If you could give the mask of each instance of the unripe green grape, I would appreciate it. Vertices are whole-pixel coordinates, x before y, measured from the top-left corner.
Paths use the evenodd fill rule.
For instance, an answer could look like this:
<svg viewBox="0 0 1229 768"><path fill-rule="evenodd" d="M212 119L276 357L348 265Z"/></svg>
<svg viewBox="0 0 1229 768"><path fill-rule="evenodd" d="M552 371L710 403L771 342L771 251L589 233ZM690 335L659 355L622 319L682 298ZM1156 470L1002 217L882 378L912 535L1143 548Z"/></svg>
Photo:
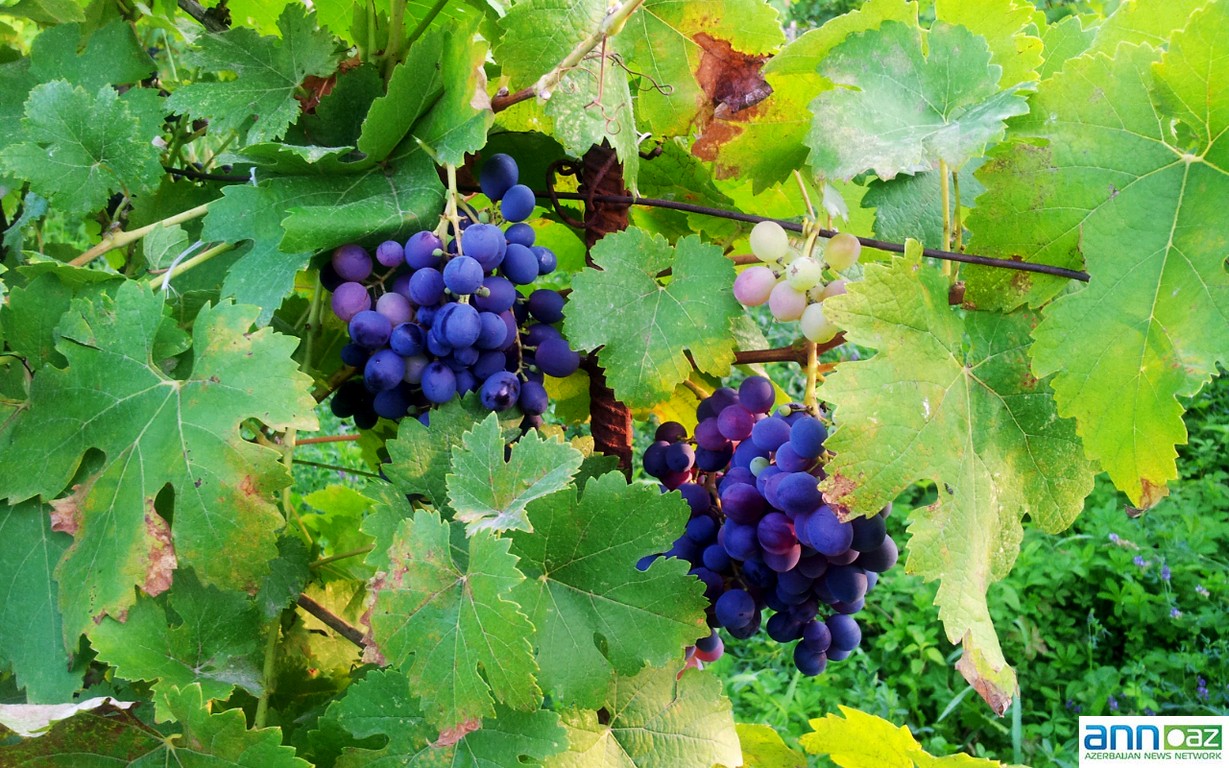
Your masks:
<svg viewBox="0 0 1229 768"><path fill-rule="evenodd" d="M791 287L799 291L806 291L819 283L822 278L822 267L817 261L808 257L800 257L791 262L786 270L786 278Z"/></svg>
<svg viewBox="0 0 1229 768"><path fill-rule="evenodd" d="M778 223L770 221L763 221L756 224L750 234L750 245L753 252L759 259L767 263L779 263L789 250L789 242L787 233Z"/></svg>
<svg viewBox="0 0 1229 768"><path fill-rule="evenodd" d="M767 467L771 465L771 461L765 457L757 457L751 460L749 468L754 476L758 477Z"/></svg>
<svg viewBox="0 0 1229 768"><path fill-rule="evenodd" d="M839 233L828 242L824 250L825 260L829 267L837 271L843 271L856 263L860 254L861 245L856 237L848 233Z"/></svg>
<svg viewBox="0 0 1229 768"><path fill-rule="evenodd" d="M839 329L824 316L822 304L810 304L801 315L800 324L803 333L806 338L813 342L822 344L829 341L835 337Z"/></svg>
<svg viewBox="0 0 1229 768"><path fill-rule="evenodd" d="M769 298L769 307L774 317L779 321L787 321L800 319L807 304L806 295L794 289L785 282L780 282L773 289Z"/></svg>

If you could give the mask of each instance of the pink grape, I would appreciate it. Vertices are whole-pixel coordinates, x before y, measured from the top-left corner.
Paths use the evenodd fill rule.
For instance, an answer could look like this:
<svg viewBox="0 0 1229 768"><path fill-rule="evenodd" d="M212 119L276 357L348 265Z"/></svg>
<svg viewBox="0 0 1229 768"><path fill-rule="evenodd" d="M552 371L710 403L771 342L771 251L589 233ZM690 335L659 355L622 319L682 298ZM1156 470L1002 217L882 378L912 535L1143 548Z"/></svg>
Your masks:
<svg viewBox="0 0 1229 768"><path fill-rule="evenodd" d="M736 298L741 304L748 307L761 305L767 301L777 282L777 276L766 266L753 266L740 273L734 283L733 291Z"/></svg>
<svg viewBox="0 0 1229 768"><path fill-rule="evenodd" d="M338 286L332 295L331 306L338 318L347 323L359 312L371 309L371 299L365 286L357 282L345 282Z"/></svg>
<svg viewBox="0 0 1229 768"><path fill-rule="evenodd" d="M774 317L780 321L798 320L807 306L807 300L805 294L794 289L787 283L783 282L778 284L772 289L769 299L769 306Z"/></svg>

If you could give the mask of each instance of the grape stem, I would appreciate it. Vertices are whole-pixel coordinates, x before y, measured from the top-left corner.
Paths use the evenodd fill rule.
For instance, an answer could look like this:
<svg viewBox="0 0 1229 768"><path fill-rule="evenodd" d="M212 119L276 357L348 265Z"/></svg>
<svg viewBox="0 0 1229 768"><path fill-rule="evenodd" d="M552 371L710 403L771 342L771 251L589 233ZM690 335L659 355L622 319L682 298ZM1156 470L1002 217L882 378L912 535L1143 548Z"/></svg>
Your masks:
<svg viewBox="0 0 1229 768"><path fill-rule="evenodd" d="M951 175L952 181L952 189L954 205L954 217L953 226L954 242L953 249L958 252L963 251L963 229L962 208L959 187L959 169L953 171Z"/></svg>
<svg viewBox="0 0 1229 768"><path fill-rule="evenodd" d="M382 54L383 75L386 83L391 79L393 72L399 61L402 44L405 39L404 32L404 22L405 0L392 0L391 4L388 35L388 42ZM429 12L425 23L430 24L431 16ZM421 34L420 30L416 29L417 34Z"/></svg>
<svg viewBox="0 0 1229 768"><path fill-rule="evenodd" d="M253 722L254 727L258 729L264 727L267 721L269 700L275 684L276 660L276 654L280 632L280 614L270 621L267 631L266 644L262 670L262 692L258 700Z"/></svg>
<svg viewBox="0 0 1229 768"><path fill-rule="evenodd" d="M369 545L357 549L331 556L319 559L309 564L309 569L318 569L328 564L342 560L366 554L374 550L374 545Z"/></svg>
<svg viewBox="0 0 1229 768"><path fill-rule="evenodd" d="M128 231L115 230L105 234L100 242L69 262L71 266L84 266L100 256L112 250L123 247L141 239L159 227L168 227L206 215L214 200L134 230Z"/></svg>
<svg viewBox="0 0 1229 768"><path fill-rule="evenodd" d="M166 291L171 280L191 270L200 264L208 261L219 254L230 251L235 247L233 243L221 243L194 256L151 278L148 283L152 287Z"/></svg>
<svg viewBox="0 0 1229 768"><path fill-rule="evenodd" d="M942 241L944 250L950 250L952 242L952 223L950 189L950 173L949 168L945 160L940 160L939 169L941 189L942 223ZM950 261L945 261L943 272L949 279L953 278L953 272Z"/></svg>
<svg viewBox="0 0 1229 768"><path fill-rule="evenodd" d="M378 474L345 466L313 461L295 457L294 464L307 466L349 474L377 479L384 479Z"/></svg>

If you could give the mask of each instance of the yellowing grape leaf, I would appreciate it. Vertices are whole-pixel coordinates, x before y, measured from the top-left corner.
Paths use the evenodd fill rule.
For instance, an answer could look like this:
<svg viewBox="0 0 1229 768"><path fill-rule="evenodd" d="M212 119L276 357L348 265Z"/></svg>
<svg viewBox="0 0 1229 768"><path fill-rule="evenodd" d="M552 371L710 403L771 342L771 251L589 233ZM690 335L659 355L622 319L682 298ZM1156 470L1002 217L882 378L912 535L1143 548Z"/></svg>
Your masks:
<svg viewBox="0 0 1229 768"><path fill-rule="evenodd" d="M1155 47L1164 46L1172 34L1186 24L1196 10L1208 4L1208 0L1166 0L1162 3L1155 0L1124 0L1107 19L1096 27L1094 39L1089 49L1089 53L1102 53L1113 57L1119 43L1145 44Z"/></svg>
<svg viewBox="0 0 1229 768"><path fill-rule="evenodd" d="M812 149L809 161L816 175L847 179L871 169L882 179L936 168L941 160L955 168L977 154L1003 132L1006 119L1029 111L1020 83L1000 83L1003 68L991 63L991 52L984 38L963 27L936 22L926 37L927 54L923 55L921 31L916 27L891 20L875 30L853 34L821 61L820 72L839 87L820 93L809 106L815 117L805 143Z"/></svg>
<svg viewBox="0 0 1229 768"><path fill-rule="evenodd" d="M693 364L702 371L719 376L726 375L734 358L735 341L730 334L730 323L743 312L732 293L735 269L718 246L703 243L696 235L682 238L673 247L662 237L636 228L605 236L592 250L592 258L599 270L587 270L573 277L573 291L565 308L564 334L574 347L586 350L596 349L609 384L619 399L632 408L648 408L669 398L677 386L689 376ZM656 276L668 267L673 271L667 282Z"/></svg>
<svg viewBox="0 0 1229 768"><path fill-rule="evenodd" d="M166 312L161 297L137 283L127 282L112 296L75 300L61 322L58 349L68 362L63 370L46 364L33 379L29 407L16 416L7 445L0 445L0 466L27 467L29 471L0 473L0 494L12 503L38 495L50 500L63 492L89 450L104 454L96 473L83 480L69 499L74 541L58 566L65 637L70 644L105 614L122 617L135 601L134 584L154 594L168 587L175 562L193 566L205 582L236 588L254 587L276 553L276 532L285 522L268 496L289 482L278 451L241 440L238 425L253 416L272 428L316 429L310 379L299 372L291 356L297 341L266 329L250 332L255 309L227 304L203 308L194 323L192 371L185 380L172 378L159 368L152 354ZM174 489L174 530L155 509L154 499L167 485Z"/></svg>
<svg viewBox="0 0 1229 768"><path fill-rule="evenodd" d="M1038 376L1051 376L1061 415L1075 418L1088 456L1099 463L1136 506L1149 507L1166 494L1166 483L1177 477L1175 445L1187 440L1178 398L1193 396L1229 356L1229 277L1223 264L1229 252L1229 231L1207 223L1220 220L1221 202L1229 196L1229 65L1216 42L1229 33L1229 3L1215 3L1193 15L1186 30L1175 35L1163 57L1150 47L1122 44L1113 60L1101 55L1074 59L1037 94L1033 116L1020 126L1022 135L1042 142L1021 143L1000 154L981 175L988 188L970 220L976 251L1071 267L1085 265L1092 278L1088 286L1054 300L1034 334L1033 367ZM980 306L1036 305L1055 297L1068 282L1042 276L987 274L1004 270L968 269L968 299Z"/></svg>
<svg viewBox="0 0 1229 768"><path fill-rule="evenodd" d="M736 727L743 758L742 768L806 768L807 760L805 756L786 745L775 729L767 725L738 723Z"/></svg>
<svg viewBox="0 0 1229 768"><path fill-rule="evenodd" d="M583 454L568 444L556 439L545 439L535 430L529 430L512 446L506 446L497 414L492 413L472 430L464 435L460 446L453 451L451 465L452 471L446 478L449 502L456 519L466 523L468 534L482 529L497 532L511 529L533 531L526 516L526 506L532 501L569 486L584 458Z"/></svg>
<svg viewBox="0 0 1229 768"><path fill-rule="evenodd" d="M762 74L773 93L754 107L733 114L716 116L693 147L693 152L703 159L715 161L717 175L724 177L750 177L756 194L789 177L792 172L806 164L808 152L805 142L812 118L807 106L822 91L832 88L834 84L819 72L819 66L832 49L854 33L877 28L885 21L893 20L917 27L917 4L900 0L869 0L857 10L830 20L818 29L809 31L787 45L764 65Z"/></svg>
<svg viewBox="0 0 1229 768"><path fill-rule="evenodd" d="M940 581L936 602L949 639L965 646L958 668L1000 715L1015 693L1015 675L1002 655L986 602L986 588L1011 570L1022 536L1021 519L1028 514L1044 531L1060 532L1078 515L1094 478L1071 421L1059 418L1049 386L1030 375L1027 357L1029 332L1037 320L1032 313L981 313L949 308L947 278L915 257L866 266L863 280L849 283L848 294L825 301L826 312L852 342L879 350L868 360L842 363L821 387L821 396L835 407L836 429L827 445L836 454L823 487L826 498L859 514L873 514L917 479L934 480L940 493L934 505L913 512L907 570Z"/></svg>
<svg viewBox="0 0 1229 768"><path fill-rule="evenodd" d="M414 694L404 676L393 670L376 670L348 687L344 697L330 706L324 716L358 739L385 736L388 744L379 750L347 748L337 763L340 768L430 768L445 765L455 768L505 768L509 766L539 766L544 758L562 750L566 743L558 715L546 709L520 713L497 705L495 717L482 721L481 726L466 733L453 743L427 724Z"/></svg>
<svg viewBox="0 0 1229 768"><path fill-rule="evenodd" d="M509 542L483 529L467 539L460 523L450 524L431 511L421 511L400 524L388 553L390 571L378 573L372 584L365 621L370 628L369 657L382 659L404 670L421 698L426 719L439 728L450 728L470 720L494 715L495 700L521 710L535 709L541 702L530 639L535 628L508 597L525 578L516 568L516 559L508 553Z"/></svg>
<svg viewBox="0 0 1229 768"><path fill-rule="evenodd" d="M644 573L635 568L639 558L667 550L681 532L690 512L678 494L661 495L653 485L628 485L620 473L612 472L587 482L578 501L576 492L569 488L529 504L529 514L534 533L515 531L510 535L521 570L527 578L512 593L537 629L534 639L543 688L560 704L599 708L613 674L633 675L645 665L661 665L680 657L680 649L708 632L703 613L706 603L699 580L686 575L689 565L677 559L658 559Z"/></svg>
<svg viewBox="0 0 1229 768"><path fill-rule="evenodd" d="M199 37L195 48L185 54L186 62L205 72L234 72L237 77L233 80L189 83L178 87L168 101L169 108L197 118L208 119L212 131L236 131L245 137L244 145L281 138L300 113L300 107L294 93L308 75L326 77L332 74L339 60L332 35L316 27L314 15L298 4L292 3L285 6L278 20L281 37L263 37L253 30L241 27Z"/></svg>
<svg viewBox="0 0 1229 768"><path fill-rule="evenodd" d="M742 761L729 700L721 693L721 681L708 672L688 670L679 679L675 667L647 668L635 677L618 677L603 702L604 718L591 710L565 711L562 718L568 736L569 750L546 760L546 768L711 768L715 763L738 767Z"/></svg>
<svg viewBox="0 0 1229 768"><path fill-rule="evenodd" d="M810 720L812 732L801 736L800 744L809 754L826 756L842 768L999 768L1000 762L958 754L938 758L926 752L904 725L898 727L883 719L849 707L839 706L841 715L831 713L822 718Z"/></svg>

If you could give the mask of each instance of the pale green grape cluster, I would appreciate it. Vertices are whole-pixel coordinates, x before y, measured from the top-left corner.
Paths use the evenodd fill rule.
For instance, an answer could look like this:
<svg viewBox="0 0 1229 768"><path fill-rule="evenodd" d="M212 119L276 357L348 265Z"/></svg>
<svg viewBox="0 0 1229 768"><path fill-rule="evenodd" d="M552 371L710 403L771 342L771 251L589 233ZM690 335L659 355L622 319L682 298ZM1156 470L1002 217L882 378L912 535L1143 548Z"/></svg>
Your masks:
<svg viewBox="0 0 1229 768"><path fill-rule="evenodd" d="M857 238L847 233L838 234L824 243L822 252L809 256L801 254L791 243L785 230L777 222L763 221L754 226L750 236L750 245L754 254L763 264L750 267L739 274L734 284L734 296L745 306L758 306L767 302L774 317L780 321L799 321L803 335L813 342L824 343L835 337L840 330L824 316L822 305L825 299L845 292L846 279L838 278L824 283L825 267L832 272L841 272L853 266L859 258L861 245Z"/></svg>

